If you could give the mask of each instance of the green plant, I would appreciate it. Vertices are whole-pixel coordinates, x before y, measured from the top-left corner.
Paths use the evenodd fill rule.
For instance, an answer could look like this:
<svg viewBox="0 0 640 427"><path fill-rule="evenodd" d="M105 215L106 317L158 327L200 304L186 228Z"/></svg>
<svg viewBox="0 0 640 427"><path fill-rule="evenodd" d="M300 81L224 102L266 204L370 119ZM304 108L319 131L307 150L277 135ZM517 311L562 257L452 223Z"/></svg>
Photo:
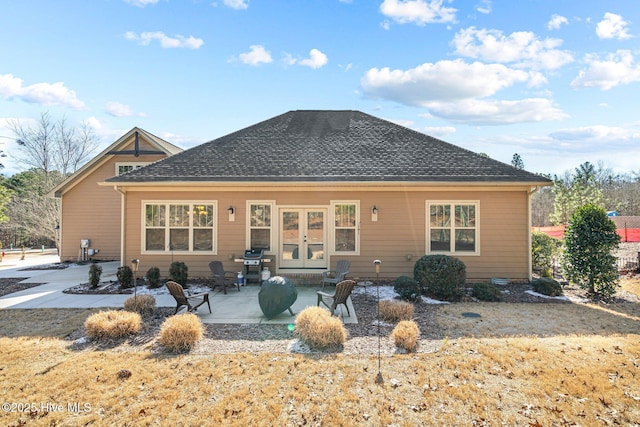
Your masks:
<svg viewBox="0 0 640 427"><path fill-rule="evenodd" d="M187 288L188 267L184 262L176 261L171 264L169 271L169 279L178 283L184 287L182 288Z"/></svg>
<svg viewBox="0 0 640 427"><path fill-rule="evenodd" d="M306 343L311 347L322 348L338 346L343 345L346 340L347 333L342 321L337 317L332 316L327 310L319 307L307 307L300 312L296 318L295 323L295 330L300 339Z"/></svg>
<svg viewBox="0 0 640 427"><path fill-rule="evenodd" d="M591 204L588 204L577 209L572 216L565 234L565 247L563 265L567 278L587 291L593 297L610 298L616 291L619 284L619 278L615 258L611 251L617 248L620 238L616 231L616 225L606 214L604 209Z"/></svg>
<svg viewBox="0 0 640 427"><path fill-rule="evenodd" d="M466 279L466 267L464 263L458 259L447 255L424 255L415 263L414 270L414 277L421 287L423 293L427 294L442 300L451 301L455 301L460 299L464 293L463 287Z"/></svg>
<svg viewBox="0 0 640 427"><path fill-rule="evenodd" d="M394 291L399 295L401 299L409 301L414 301L421 295L420 288L416 280L408 276L399 276L394 282Z"/></svg>
<svg viewBox="0 0 640 427"><path fill-rule="evenodd" d="M160 287L160 272L159 268L155 267L152 267L147 271L146 276L148 283L148 287L151 288L156 288Z"/></svg>
<svg viewBox="0 0 640 427"><path fill-rule="evenodd" d="M185 313L169 317L165 320L161 326L159 338L159 343L169 350L175 352L190 351L196 343L202 338L204 328L199 317L192 313Z"/></svg>
<svg viewBox="0 0 640 427"><path fill-rule="evenodd" d="M128 311L113 310L97 312L88 317L85 322L85 327L87 335L91 340L113 339L135 334L139 332L142 324L142 319L140 314Z"/></svg>
<svg viewBox="0 0 640 427"><path fill-rule="evenodd" d="M472 295L476 298L482 301L500 301L500 290L494 285L490 283L476 283L473 287Z"/></svg>
<svg viewBox="0 0 640 427"><path fill-rule="evenodd" d="M153 313L156 303L155 299L152 295L144 294L128 298L124 304L124 309L128 311L136 312L143 316L149 316Z"/></svg>
<svg viewBox="0 0 640 427"><path fill-rule="evenodd" d="M102 267L94 263L90 265L89 272L89 283L92 288L96 288L99 285L102 272Z"/></svg>
<svg viewBox="0 0 640 427"><path fill-rule="evenodd" d="M133 274L132 269L128 266L122 266L118 268L116 275L122 289L129 288L133 287Z"/></svg>
<svg viewBox="0 0 640 427"><path fill-rule="evenodd" d="M408 352L415 351L420 337L420 331L416 322L409 320L403 320L396 325L391 334L391 337L394 341L396 347L406 350Z"/></svg>
<svg viewBox="0 0 640 427"><path fill-rule="evenodd" d="M394 300L383 300L379 302L379 312L381 318L387 321L395 322L403 320L411 320L414 312L414 305L410 302Z"/></svg>
<svg viewBox="0 0 640 427"><path fill-rule="evenodd" d="M562 288L559 282L551 278L543 277L532 281L532 286L534 291L541 294L554 297L555 296L559 296L563 294Z"/></svg>
<svg viewBox="0 0 640 427"><path fill-rule="evenodd" d="M532 242L532 263L534 268L538 268L547 273L552 267L554 258L559 254L562 243L561 241L550 236L542 232L532 232L531 236Z"/></svg>

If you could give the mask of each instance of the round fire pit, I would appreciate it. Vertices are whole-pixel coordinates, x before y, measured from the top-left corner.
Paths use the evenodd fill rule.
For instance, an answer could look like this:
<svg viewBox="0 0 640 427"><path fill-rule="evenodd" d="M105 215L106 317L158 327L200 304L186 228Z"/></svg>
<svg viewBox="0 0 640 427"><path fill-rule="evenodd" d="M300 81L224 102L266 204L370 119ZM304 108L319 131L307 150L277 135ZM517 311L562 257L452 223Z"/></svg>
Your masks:
<svg viewBox="0 0 640 427"><path fill-rule="evenodd" d="M293 317L294 314L291 307L297 299L297 290L290 279L279 276L275 276L262 282L258 297L261 310L267 319L271 319L287 309Z"/></svg>

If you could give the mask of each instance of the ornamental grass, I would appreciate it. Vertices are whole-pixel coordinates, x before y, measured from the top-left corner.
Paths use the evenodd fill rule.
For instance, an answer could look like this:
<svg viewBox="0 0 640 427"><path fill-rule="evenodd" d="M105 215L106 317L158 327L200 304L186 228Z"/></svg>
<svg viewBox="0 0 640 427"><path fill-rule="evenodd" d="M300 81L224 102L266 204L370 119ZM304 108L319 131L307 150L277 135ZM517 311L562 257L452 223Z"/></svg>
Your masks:
<svg viewBox="0 0 640 427"><path fill-rule="evenodd" d="M170 351L175 352L183 352L190 351L202 337L204 328L202 323L199 317L192 313L185 313L172 316L168 318L162 323L160 331L159 340L160 344Z"/></svg>
<svg viewBox="0 0 640 427"><path fill-rule="evenodd" d="M332 316L327 310L319 307L307 307L298 314L295 323L295 329L297 334L301 340L311 347L320 348L339 346L343 345L346 341L347 333L342 321L337 317Z"/></svg>
<svg viewBox="0 0 640 427"><path fill-rule="evenodd" d="M396 347L404 350L408 352L412 352L416 350L420 337L420 331L416 322L408 320L404 320L399 322L393 330L391 335Z"/></svg>
<svg viewBox="0 0 640 427"><path fill-rule="evenodd" d="M96 313L88 317L85 322L85 328L88 337L93 340L105 340L125 337L131 335L137 334L140 330L142 325L142 318L140 314L128 311L116 310L110 310Z"/></svg>
<svg viewBox="0 0 640 427"><path fill-rule="evenodd" d="M404 320L411 320L414 313L414 304L405 301L393 300L383 300L379 302L379 308L380 316L383 320L391 322L396 322Z"/></svg>
<svg viewBox="0 0 640 427"><path fill-rule="evenodd" d="M149 316L153 313L156 305L156 300L152 295L144 294L142 295L135 296L127 299L124 304L124 308L125 310L138 313L144 317Z"/></svg>

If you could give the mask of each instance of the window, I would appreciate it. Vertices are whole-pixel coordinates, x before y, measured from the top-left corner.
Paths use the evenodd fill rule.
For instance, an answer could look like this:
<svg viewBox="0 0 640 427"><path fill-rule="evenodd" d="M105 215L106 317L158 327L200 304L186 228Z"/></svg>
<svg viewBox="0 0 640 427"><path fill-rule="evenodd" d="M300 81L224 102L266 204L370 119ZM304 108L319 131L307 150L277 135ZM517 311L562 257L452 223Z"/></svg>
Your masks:
<svg viewBox="0 0 640 427"><path fill-rule="evenodd" d="M262 249L266 252L271 251L272 245L272 218L273 202L249 202L248 204L249 222L248 220L249 228L249 247L253 249Z"/></svg>
<svg viewBox="0 0 640 427"><path fill-rule="evenodd" d="M184 202L177 203L167 202L150 203L144 203L144 239L143 250L147 252L157 251L164 252L176 251L181 252L214 253L215 231L214 222L215 202L196 203Z"/></svg>
<svg viewBox="0 0 640 427"><path fill-rule="evenodd" d="M478 202L427 202L428 219L427 230L428 252L434 252L464 254L478 254L478 244L477 240L478 236L477 220L478 212Z"/></svg>
<svg viewBox="0 0 640 427"><path fill-rule="evenodd" d="M119 176L131 171L134 170L141 168L146 165L150 163L146 162L142 163L130 163L118 162L120 163L116 163L116 175Z"/></svg>
<svg viewBox="0 0 640 427"><path fill-rule="evenodd" d="M359 252L358 231L358 203L352 202L334 201L332 204L334 219L334 253L351 253L355 254Z"/></svg>

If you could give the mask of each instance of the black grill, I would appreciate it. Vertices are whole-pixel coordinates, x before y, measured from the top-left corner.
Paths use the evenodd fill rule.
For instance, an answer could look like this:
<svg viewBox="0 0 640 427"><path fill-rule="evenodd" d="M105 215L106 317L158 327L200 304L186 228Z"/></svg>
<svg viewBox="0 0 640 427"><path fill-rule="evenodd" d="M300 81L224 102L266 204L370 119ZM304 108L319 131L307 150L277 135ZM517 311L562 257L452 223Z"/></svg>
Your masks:
<svg viewBox="0 0 640 427"><path fill-rule="evenodd" d="M260 283L260 275L263 268L264 256L264 249L249 249L244 252L243 261L245 268L245 284L250 280L254 280L258 283Z"/></svg>

